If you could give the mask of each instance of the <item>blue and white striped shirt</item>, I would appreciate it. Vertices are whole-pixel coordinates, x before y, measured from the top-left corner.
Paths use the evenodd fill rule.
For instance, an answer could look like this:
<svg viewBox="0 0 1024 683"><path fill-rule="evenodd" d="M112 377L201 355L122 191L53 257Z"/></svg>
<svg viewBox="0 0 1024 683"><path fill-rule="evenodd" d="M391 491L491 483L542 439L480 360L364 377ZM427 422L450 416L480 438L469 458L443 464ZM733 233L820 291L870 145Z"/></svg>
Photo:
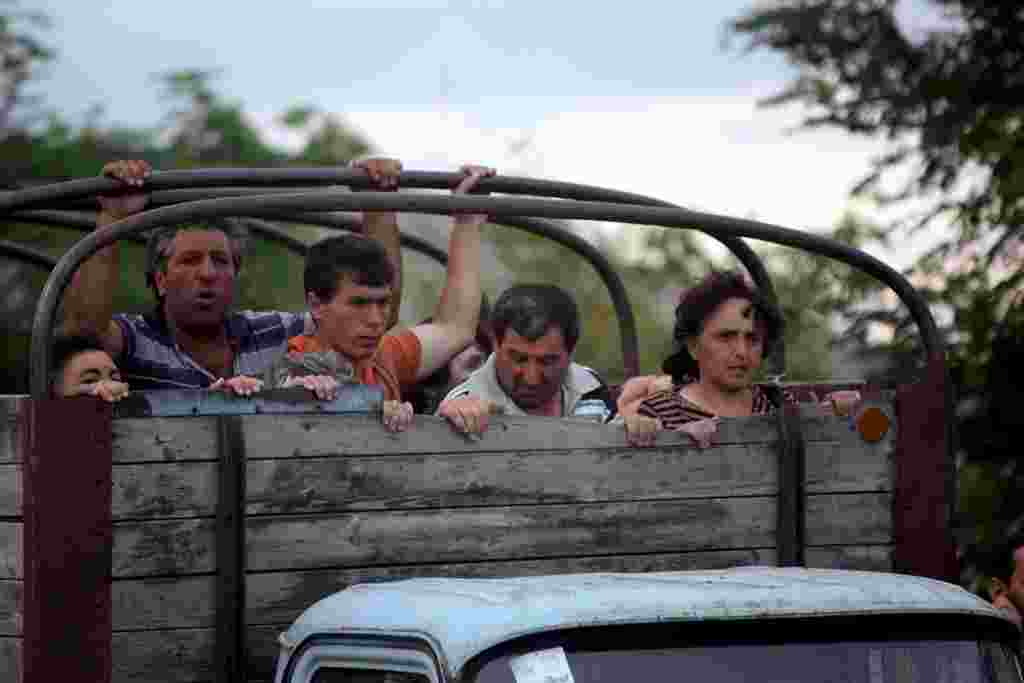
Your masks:
<svg viewBox="0 0 1024 683"><path fill-rule="evenodd" d="M115 359L123 377L132 390L206 388L218 378L202 367L175 343L162 318L155 315L117 314L113 318L122 329L125 344L122 354ZM228 338L234 349L235 355L232 376L245 375L258 377L286 353L288 339L294 336L315 333L310 315L281 312L238 311L229 314L225 323Z"/></svg>

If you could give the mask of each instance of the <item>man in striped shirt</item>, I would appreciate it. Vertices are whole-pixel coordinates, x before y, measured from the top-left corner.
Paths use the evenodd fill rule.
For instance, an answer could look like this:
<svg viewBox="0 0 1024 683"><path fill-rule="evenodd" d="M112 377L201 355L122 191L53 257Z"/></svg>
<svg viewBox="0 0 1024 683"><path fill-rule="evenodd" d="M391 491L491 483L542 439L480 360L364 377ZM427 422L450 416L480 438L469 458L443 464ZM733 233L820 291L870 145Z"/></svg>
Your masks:
<svg viewBox="0 0 1024 683"><path fill-rule="evenodd" d="M260 375L285 353L288 339L313 330L309 315L280 312L231 311L241 259L241 240L231 224L221 221L207 221L166 227L154 231L147 245L147 282L158 300L152 315L130 315L113 313L113 291L121 278L117 243L100 251L79 268L65 297L64 333L91 335L98 338L117 364L132 389L211 388L248 396L261 387ZM114 197L100 197L99 229L145 209L149 197L142 189L151 170L145 161L118 161L105 165L103 175L119 179L134 191ZM393 261L398 265L399 235L395 213L368 212L364 216L364 233L382 243ZM396 189L401 164L389 159L368 159L355 164L367 172L380 190Z"/></svg>

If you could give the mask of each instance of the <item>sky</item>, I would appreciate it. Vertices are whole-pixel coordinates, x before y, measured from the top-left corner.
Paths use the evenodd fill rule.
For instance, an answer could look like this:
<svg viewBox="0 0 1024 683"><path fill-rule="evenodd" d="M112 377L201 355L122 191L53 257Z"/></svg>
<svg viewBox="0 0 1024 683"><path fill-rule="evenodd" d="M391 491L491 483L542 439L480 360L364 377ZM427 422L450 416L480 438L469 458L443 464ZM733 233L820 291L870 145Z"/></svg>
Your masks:
<svg viewBox="0 0 1024 683"><path fill-rule="evenodd" d="M337 114L367 135L380 152L398 157L409 170L449 170L467 161L493 165L501 172L592 184L651 195L694 209L753 218L805 230L826 230L850 208L869 218L882 217L871 205L850 203L848 192L884 147L876 140L853 138L836 131L794 132L801 110L758 107L758 100L777 91L794 74L777 54L746 53L737 39L726 45L726 22L750 7L753 0L603 3L578 1L346 2L339 0L294 0L288 3L119 0L21 0L23 9L41 8L56 20L50 36L60 55L36 89L49 104L72 116L82 116L93 104L103 104L110 122L151 127L166 111L152 75L182 68L220 69L217 89L242 104L272 143L288 146L302 141L275 123L276 116L293 105L306 104ZM906 248L885 256L901 264L909 258Z"/></svg>

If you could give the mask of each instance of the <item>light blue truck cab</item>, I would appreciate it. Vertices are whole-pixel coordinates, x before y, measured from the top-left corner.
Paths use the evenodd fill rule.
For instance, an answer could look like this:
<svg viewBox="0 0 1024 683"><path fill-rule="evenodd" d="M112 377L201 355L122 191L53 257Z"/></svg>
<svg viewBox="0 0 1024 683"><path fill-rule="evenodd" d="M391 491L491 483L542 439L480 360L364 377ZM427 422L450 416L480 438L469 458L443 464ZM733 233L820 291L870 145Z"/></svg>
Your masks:
<svg viewBox="0 0 1024 683"><path fill-rule="evenodd" d="M958 586L926 578L888 573L792 568L748 567L715 571L632 574L576 574L495 579L428 578L354 585L313 604L282 635L274 683L650 683L654 681L738 682L743 681L885 683L945 682L970 683L1022 681L1018 630L996 609Z"/></svg>

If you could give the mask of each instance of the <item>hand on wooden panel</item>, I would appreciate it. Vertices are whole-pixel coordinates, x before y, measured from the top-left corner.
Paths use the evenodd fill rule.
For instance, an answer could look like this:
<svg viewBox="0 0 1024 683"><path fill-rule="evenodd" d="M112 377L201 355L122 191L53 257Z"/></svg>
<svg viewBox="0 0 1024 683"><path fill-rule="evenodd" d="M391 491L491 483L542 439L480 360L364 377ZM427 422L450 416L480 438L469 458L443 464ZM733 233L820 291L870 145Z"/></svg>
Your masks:
<svg viewBox="0 0 1024 683"><path fill-rule="evenodd" d="M208 388L212 391L219 391L237 396L248 397L255 393L259 392L263 387L263 381L255 378L242 375L234 377L228 379L220 378Z"/></svg>
<svg viewBox="0 0 1024 683"><path fill-rule="evenodd" d="M403 432L412 425L414 417L414 412L412 404L408 402L392 401L384 401L382 407L382 419L383 423L388 430L395 433Z"/></svg>

